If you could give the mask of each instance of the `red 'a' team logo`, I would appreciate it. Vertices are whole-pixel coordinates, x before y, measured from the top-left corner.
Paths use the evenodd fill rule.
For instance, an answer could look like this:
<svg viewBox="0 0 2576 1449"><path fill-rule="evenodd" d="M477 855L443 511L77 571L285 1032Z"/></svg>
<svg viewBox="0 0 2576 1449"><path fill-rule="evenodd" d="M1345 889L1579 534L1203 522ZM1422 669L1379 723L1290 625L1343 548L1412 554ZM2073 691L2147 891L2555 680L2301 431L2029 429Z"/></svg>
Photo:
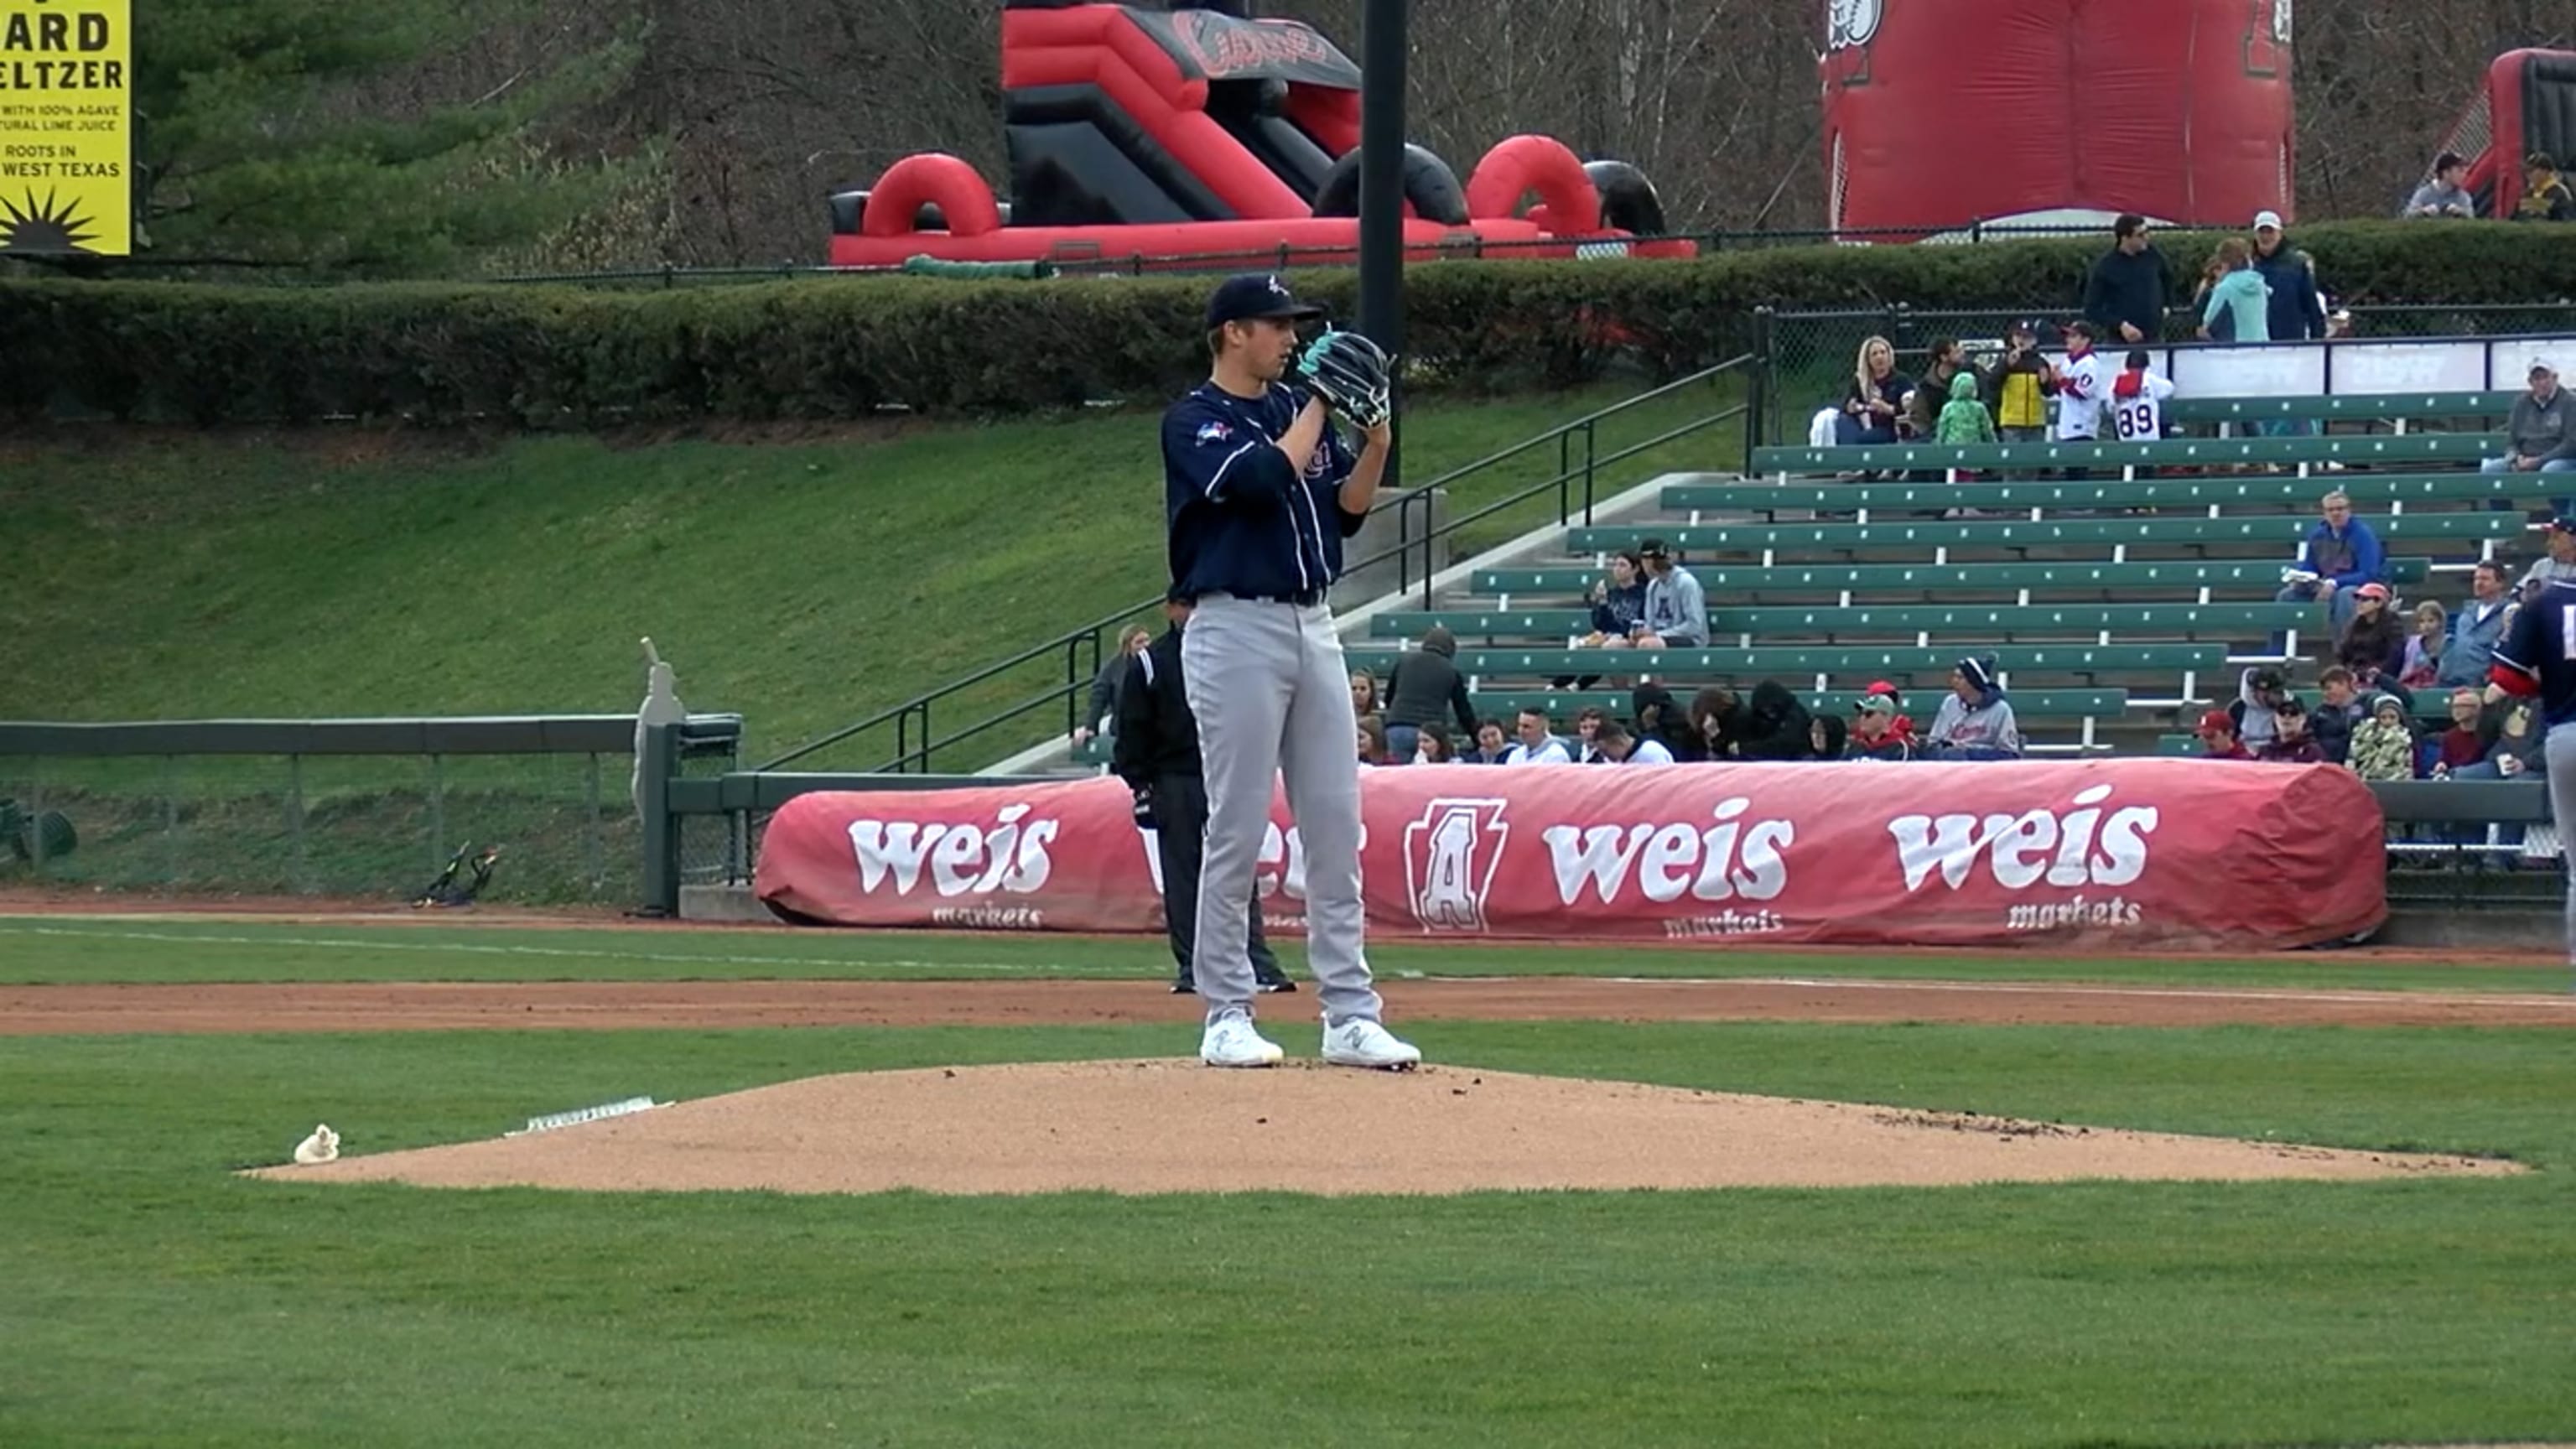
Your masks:
<svg viewBox="0 0 2576 1449"><path fill-rule="evenodd" d="M1428 803L1421 818L1405 827L1407 897L1414 917L1426 931L1481 932L1487 929L1486 902L1508 833L1504 820L1505 800L1437 798Z"/></svg>

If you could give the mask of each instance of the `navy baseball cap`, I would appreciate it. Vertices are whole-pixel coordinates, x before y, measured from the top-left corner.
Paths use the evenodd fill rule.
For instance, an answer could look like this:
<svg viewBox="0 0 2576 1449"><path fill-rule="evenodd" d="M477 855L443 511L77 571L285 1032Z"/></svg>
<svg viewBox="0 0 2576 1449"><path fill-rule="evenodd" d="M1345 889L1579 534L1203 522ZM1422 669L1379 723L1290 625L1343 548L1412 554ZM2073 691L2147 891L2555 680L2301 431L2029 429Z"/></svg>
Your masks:
<svg viewBox="0 0 2576 1449"><path fill-rule="evenodd" d="M1274 274L1245 274L1229 278L1218 286L1209 299L1205 325L1209 331L1230 322L1258 319L1310 319L1324 316L1323 307L1298 301L1284 282Z"/></svg>

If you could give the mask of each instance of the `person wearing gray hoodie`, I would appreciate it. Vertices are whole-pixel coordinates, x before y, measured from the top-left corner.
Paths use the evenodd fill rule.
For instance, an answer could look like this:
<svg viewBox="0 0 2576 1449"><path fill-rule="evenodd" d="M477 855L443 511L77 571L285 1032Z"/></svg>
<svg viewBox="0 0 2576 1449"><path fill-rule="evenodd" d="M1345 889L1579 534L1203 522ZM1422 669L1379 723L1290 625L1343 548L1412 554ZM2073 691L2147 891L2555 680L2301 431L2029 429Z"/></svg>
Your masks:
<svg viewBox="0 0 2576 1449"><path fill-rule="evenodd" d="M1400 762L1412 762L1421 726L1438 722L1444 711L1452 713L1457 725L1457 738L1474 739L1478 725L1466 683L1455 664L1456 642L1451 630L1435 623L1424 632L1418 649L1405 652L1391 670L1383 716L1391 753Z"/></svg>

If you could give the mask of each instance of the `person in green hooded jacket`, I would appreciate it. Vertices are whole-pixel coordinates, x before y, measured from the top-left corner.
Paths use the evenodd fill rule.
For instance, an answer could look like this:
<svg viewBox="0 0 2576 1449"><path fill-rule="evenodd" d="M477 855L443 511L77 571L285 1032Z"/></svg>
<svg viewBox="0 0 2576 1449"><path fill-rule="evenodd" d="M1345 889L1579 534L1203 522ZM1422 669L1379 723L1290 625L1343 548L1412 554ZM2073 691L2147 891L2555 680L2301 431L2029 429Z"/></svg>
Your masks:
<svg viewBox="0 0 2576 1449"><path fill-rule="evenodd" d="M1937 438L1941 444L1994 443L1998 438L1993 415L1983 402L1977 376L1964 370L1951 380L1949 400L1940 410L1937 420Z"/></svg>

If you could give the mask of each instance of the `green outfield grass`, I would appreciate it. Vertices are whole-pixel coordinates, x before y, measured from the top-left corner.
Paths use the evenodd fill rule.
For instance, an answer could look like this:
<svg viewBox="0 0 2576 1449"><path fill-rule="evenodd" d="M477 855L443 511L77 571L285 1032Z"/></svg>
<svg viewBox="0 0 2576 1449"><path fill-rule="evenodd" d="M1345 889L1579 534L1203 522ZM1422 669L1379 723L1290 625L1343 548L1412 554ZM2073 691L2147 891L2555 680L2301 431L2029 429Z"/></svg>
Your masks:
<svg viewBox="0 0 2576 1449"><path fill-rule="evenodd" d="M1061 978L1161 980L1172 967L1162 939L731 929L582 930L454 926L349 926L0 916L0 983L827 979L974 980ZM1371 944L1371 961L1390 978L1563 975L1657 978L1768 977L2090 982L2152 986L2229 986L2319 989L2565 992L2571 975L2563 964L2430 966L2334 952L2285 953L2253 958L2083 958L2031 952L1788 953L1646 945L1585 948L1476 942L1411 943L1393 940ZM1282 958L1303 975L1302 938L1279 940Z"/></svg>
<svg viewBox="0 0 2576 1449"><path fill-rule="evenodd" d="M774 430L755 441L536 435L497 442L340 429L230 435L53 433L0 445L0 516L8 520L7 588L0 590L0 718L82 719L630 711L643 690L637 636L655 636L692 707L743 712L756 758L888 707L1158 592L1166 581L1156 411L1126 408L1010 422ZM1406 478L1421 483L1643 389L1637 381L1556 395L1422 401L1405 416ZM1605 491L1738 456L1740 434L1714 428L1619 464L1602 477ZM1599 452L1630 446L1709 414L1732 399L1694 388L1601 425ZM1551 444L1474 477L1450 499L1461 514L1558 473L1559 449ZM943 726L963 724L1044 687L1036 667L950 704ZM975 768L1062 728L1060 714L987 739L947 766ZM1465 543L1477 548L1554 518L1554 496L1476 524ZM891 734L860 749L823 767L869 769L894 754Z"/></svg>
<svg viewBox="0 0 2576 1449"><path fill-rule="evenodd" d="M530 1114L639 1092L681 1099L821 1073L975 1061L1173 1053L1167 1029L693 1031L12 1040L0 1055L0 1207L10 1264L0 1337L0 1443L234 1445L1164 1445L2162 1445L2527 1440L2576 1433L2576 1193L2576 1065L2561 1033L1421 1023L1411 1033L1441 1062L2350 1145L2506 1152L2542 1170L2514 1180L1310 1199L1295 1196L981 1199L447 1192L246 1182L229 1169L278 1159L314 1120L331 1120L354 1153L490 1136Z"/></svg>

